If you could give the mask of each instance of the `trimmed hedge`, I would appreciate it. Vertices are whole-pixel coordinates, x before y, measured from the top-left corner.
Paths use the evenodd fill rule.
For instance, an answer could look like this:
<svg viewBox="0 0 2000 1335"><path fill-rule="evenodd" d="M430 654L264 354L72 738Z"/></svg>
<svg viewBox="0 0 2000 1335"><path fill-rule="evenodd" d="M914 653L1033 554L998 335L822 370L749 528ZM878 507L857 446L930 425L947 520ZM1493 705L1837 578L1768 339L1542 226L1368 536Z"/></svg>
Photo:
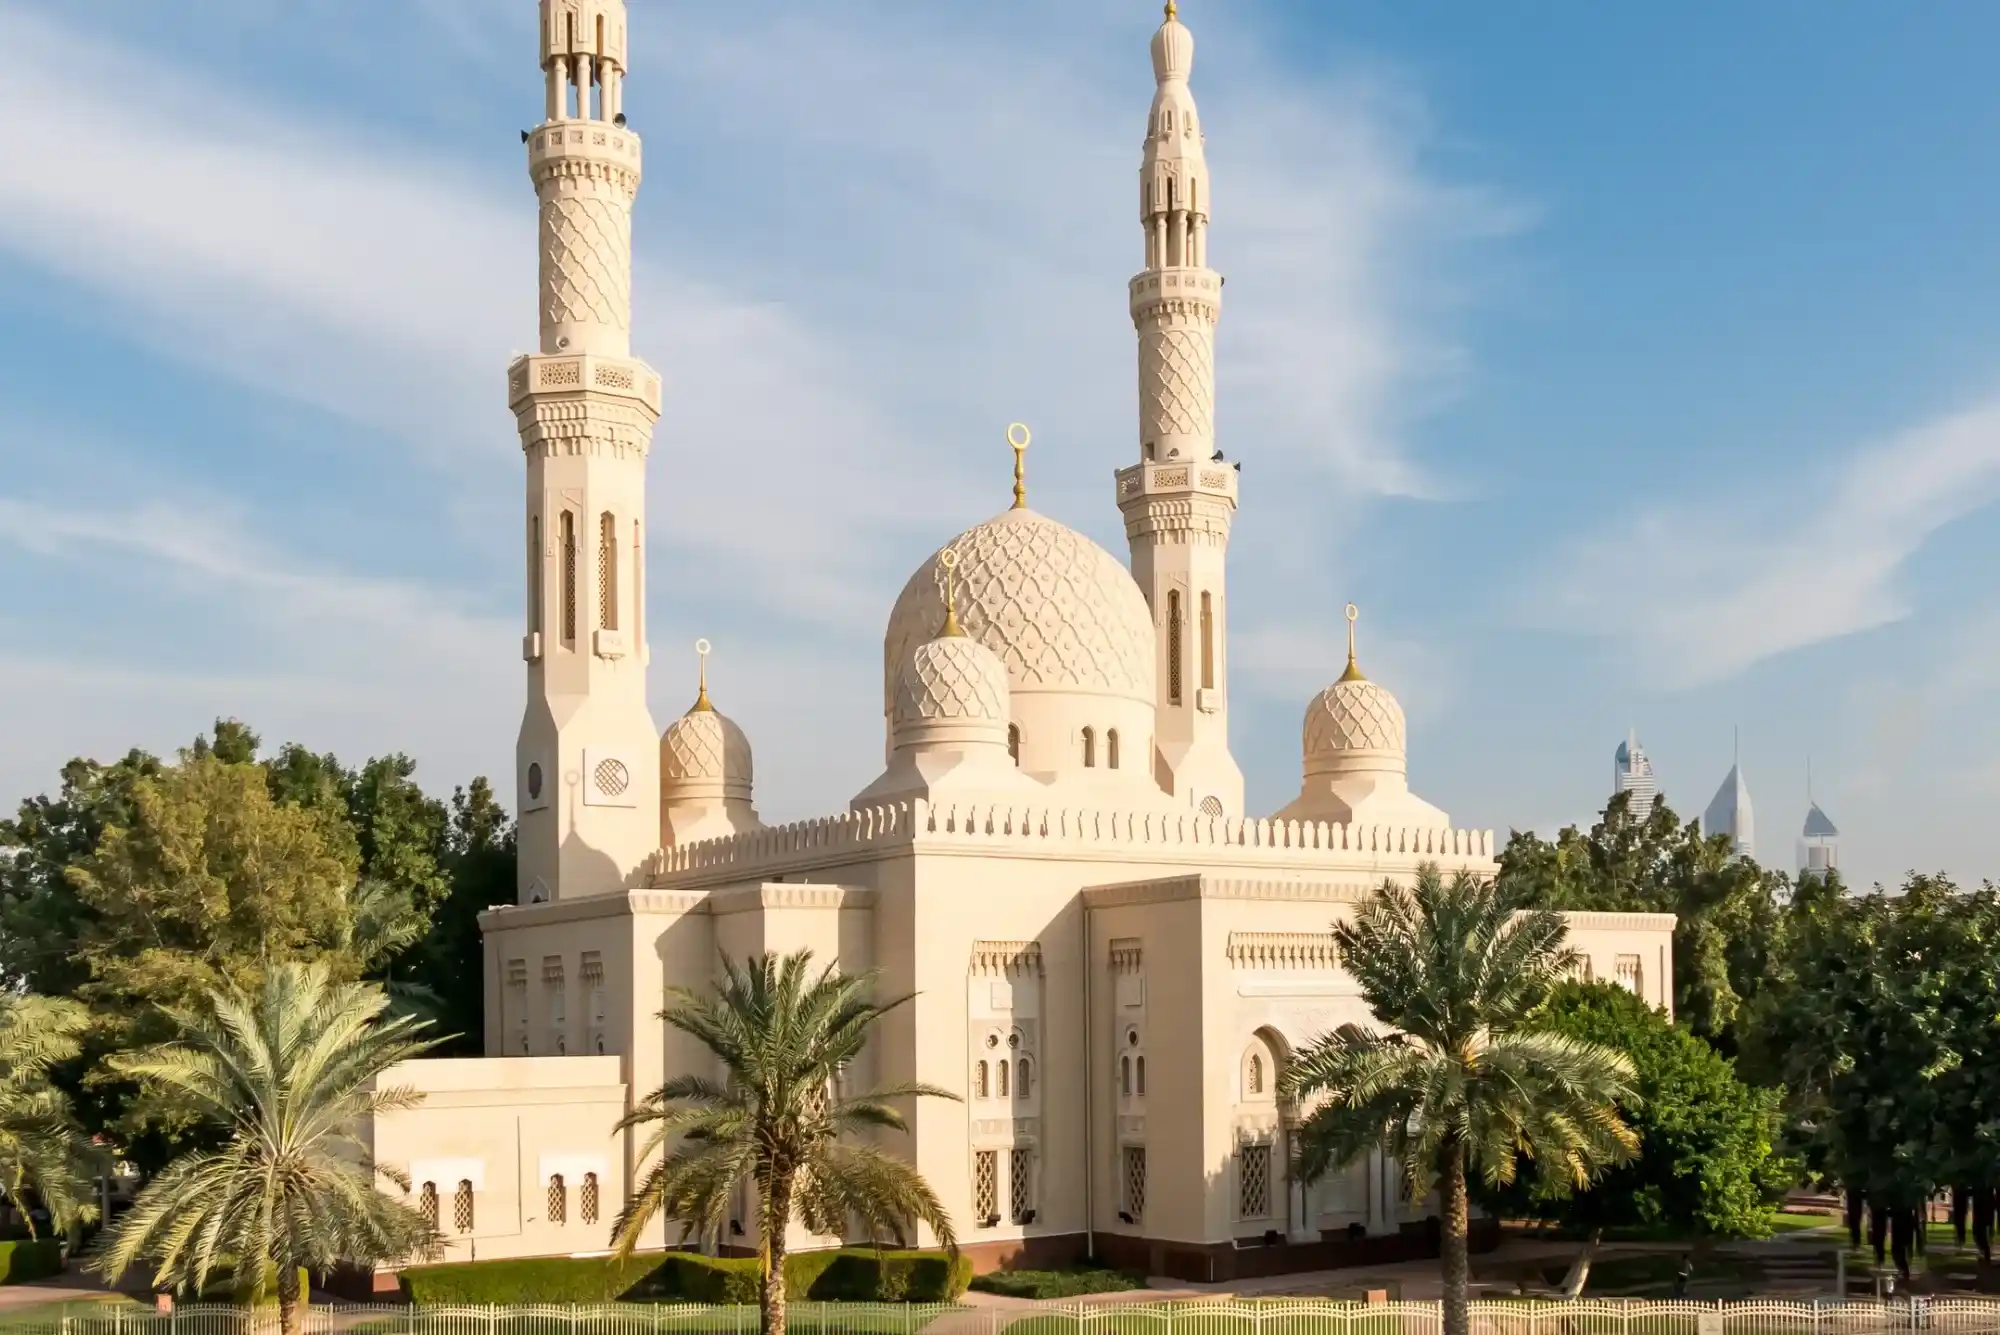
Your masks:
<svg viewBox="0 0 2000 1335"><path fill-rule="evenodd" d="M609 1257L527 1258L444 1264L407 1268L399 1273L398 1284L406 1300L415 1305L457 1305L547 1303L595 1304L615 1301L636 1289L651 1289L648 1279L662 1263L660 1255L639 1255L621 1263Z"/></svg>
<svg viewBox="0 0 2000 1335"><path fill-rule="evenodd" d="M756 1257L709 1257L688 1251L636 1256L622 1263L608 1257L534 1258L444 1264L407 1268L398 1277L405 1300L417 1305L459 1305L545 1303L602 1303L625 1299L656 1299L718 1305L754 1305L759 1301L760 1263ZM955 1261L942 1251L876 1251L870 1247L792 1253L785 1265L787 1295L796 1300L866 1302L951 1302L962 1296L971 1278L971 1259L960 1255Z"/></svg>
<svg viewBox="0 0 2000 1335"><path fill-rule="evenodd" d="M54 1239L0 1241L0 1284L31 1282L61 1273L64 1267L60 1240Z"/></svg>
<svg viewBox="0 0 2000 1335"><path fill-rule="evenodd" d="M904 1251L845 1248L798 1252L787 1255L785 1267L787 1296L798 1301L951 1303L963 1295L972 1277L971 1259L962 1255L954 1258L941 1251ZM749 1305L759 1301L760 1263L756 1257L711 1257L690 1253L674 1253L665 1258L647 1287L659 1296L692 1302L723 1305Z"/></svg>

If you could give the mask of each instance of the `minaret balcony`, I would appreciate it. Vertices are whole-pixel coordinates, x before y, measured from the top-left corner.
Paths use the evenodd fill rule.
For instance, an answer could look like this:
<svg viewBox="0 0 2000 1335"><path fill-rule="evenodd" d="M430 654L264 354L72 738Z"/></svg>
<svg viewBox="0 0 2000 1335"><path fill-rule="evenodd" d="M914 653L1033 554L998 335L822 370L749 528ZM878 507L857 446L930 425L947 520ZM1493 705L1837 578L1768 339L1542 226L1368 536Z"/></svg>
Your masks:
<svg viewBox="0 0 2000 1335"><path fill-rule="evenodd" d="M572 119L546 122L528 133L527 149L530 172L538 177L544 167L568 160L615 163L638 175L642 164L642 147L640 137L628 128L604 121Z"/></svg>
<svg viewBox="0 0 2000 1335"><path fill-rule="evenodd" d="M661 410L661 382L658 374L642 360L590 354L528 354L517 358L508 368L508 406L517 410L530 398L573 398L609 396L634 401L656 418Z"/></svg>
<svg viewBox="0 0 2000 1335"><path fill-rule="evenodd" d="M1164 304L1183 303L1199 307L1212 319L1220 312L1223 276L1206 267L1177 267L1142 271L1129 281L1130 309L1135 319L1148 315Z"/></svg>
<svg viewBox="0 0 2000 1335"><path fill-rule="evenodd" d="M1153 497L1178 499L1202 498L1234 508L1238 500L1239 476L1235 464L1224 461L1191 461L1180 460L1161 463L1145 462L1117 471L1118 499L1121 509Z"/></svg>

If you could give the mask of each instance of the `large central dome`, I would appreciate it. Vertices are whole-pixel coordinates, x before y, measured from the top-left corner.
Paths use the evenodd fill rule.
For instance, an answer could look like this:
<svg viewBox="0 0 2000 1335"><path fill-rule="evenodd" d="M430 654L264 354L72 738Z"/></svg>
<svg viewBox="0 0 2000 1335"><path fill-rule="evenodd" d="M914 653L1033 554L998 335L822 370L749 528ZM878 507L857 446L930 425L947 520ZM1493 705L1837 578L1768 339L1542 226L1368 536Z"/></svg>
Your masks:
<svg viewBox="0 0 2000 1335"><path fill-rule="evenodd" d="M966 633L992 651L1006 667L1012 693L1096 693L1153 705L1157 688L1152 618L1141 592L1123 564L1083 535L1032 510L1017 507L966 531L945 546L957 557L954 578L957 613ZM896 600L885 635L885 711L893 704L899 674L917 645L935 636L945 612L939 553L926 558Z"/></svg>

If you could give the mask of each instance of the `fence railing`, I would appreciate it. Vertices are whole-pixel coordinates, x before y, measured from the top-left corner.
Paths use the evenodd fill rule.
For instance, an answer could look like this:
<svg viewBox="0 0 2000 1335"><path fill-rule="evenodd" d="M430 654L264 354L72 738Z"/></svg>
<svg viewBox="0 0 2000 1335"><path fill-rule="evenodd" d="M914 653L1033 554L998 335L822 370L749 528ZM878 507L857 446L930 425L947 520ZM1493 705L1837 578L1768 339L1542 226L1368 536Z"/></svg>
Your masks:
<svg viewBox="0 0 2000 1335"><path fill-rule="evenodd" d="M1274 1299L1222 1302L1057 1302L975 1306L797 1303L789 1306L790 1335L1258 1335L1442 1335L1442 1312L1438 1302L1359 1303L1319 1300ZM1526 1300L1478 1301L1470 1305L1474 1335L2000 1335L2000 1300L1918 1298L1892 1302ZM314 1305L304 1315L303 1335L753 1335L759 1328L758 1308L652 1304L413 1307ZM160 1313L111 1303L76 1303L51 1316L0 1322L4 1335L276 1335L276 1309L197 1304Z"/></svg>

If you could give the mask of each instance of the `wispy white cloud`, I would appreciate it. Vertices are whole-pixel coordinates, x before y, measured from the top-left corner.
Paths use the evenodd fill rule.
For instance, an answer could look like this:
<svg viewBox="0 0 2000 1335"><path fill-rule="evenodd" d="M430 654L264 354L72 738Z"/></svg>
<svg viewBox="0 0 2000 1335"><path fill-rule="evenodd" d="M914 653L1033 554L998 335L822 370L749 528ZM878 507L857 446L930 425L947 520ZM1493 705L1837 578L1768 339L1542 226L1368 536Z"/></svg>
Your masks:
<svg viewBox="0 0 2000 1335"><path fill-rule="evenodd" d="M1564 627L1627 643L1643 673L1676 687L1722 680L1772 656L1899 620L1912 608L1903 579L1905 565L1939 529L2000 499L2000 402L1987 402L1938 418L1863 447L1807 477L1789 477L1746 504L1730 499L1655 505L1623 516L1563 552L1558 569L1544 573L1554 601L1538 600Z"/></svg>
<svg viewBox="0 0 2000 1335"><path fill-rule="evenodd" d="M664 372L669 392L651 469L655 625L722 634L740 660L784 662L803 640L860 665L805 701L789 671L743 672L739 713L759 721L763 773L822 775L826 737L871 739L878 693L841 684L875 672L869 644L906 569L928 547L1005 500L997 425L1017 415L1037 423L1037 503L1116 543L1106 471L1132 454L1132 345L1122 286L1140 250L1130 191L1148 85L1141 25L1121 5L1040 3L1013 18L894 2L834 8L747 2L680 6L636 32L655 127L639 217L638 350ZM533 207L519 169L484 174L492 135L370 119L378 104L334 120L275 89L231 89L90 30L93 96L78 100L65 74L93 13L0 2L15 58L0 103L24 140L64 143L63 168L0 176L0 248L59 277L109 341L132 340L203 373L186 387L193 411L221 413L243 393L276 394L370 429L356 472L385 469L471 523L511 535L512 441L499 370L533 335ZM1455 366L1448 262L1462 245L1521 224L1506 202L1434 177L1421 99L1386 70L1350 68L1302 81L1260 52L1253 14L1205 14L1202 96L1219 187L1215 257L1232 279L1222 339L1224 445L1253 462L1255 520L1239 526L1237 618L1247 645L1294 610L1285 584L1337 541L1322 497L1436 492L1409 442L1410 409L1449 391ZM300 683L327 681L385 635L404 648L356 677L388 700L435 701L463 673L482 683L447 713L494 700L478 750L509 731L518 687L511 628L464 608L506 604L515 563L463 594L418 568L366 579L289 554L275 537L213 539L159 508L19 504L20 539L68 561L125 562L158 578L207 580L275 634L290 635L312 608L355 629L293 665ZM535 103L528 61L496 68L480 5L430 0L419 9L361 3L438 38L415 108L512 72ZM352 6L288 9L290 24L352 25ZM230 505L226 476L184 479ZM693 177L729 183L723 204Z"/></svg>

